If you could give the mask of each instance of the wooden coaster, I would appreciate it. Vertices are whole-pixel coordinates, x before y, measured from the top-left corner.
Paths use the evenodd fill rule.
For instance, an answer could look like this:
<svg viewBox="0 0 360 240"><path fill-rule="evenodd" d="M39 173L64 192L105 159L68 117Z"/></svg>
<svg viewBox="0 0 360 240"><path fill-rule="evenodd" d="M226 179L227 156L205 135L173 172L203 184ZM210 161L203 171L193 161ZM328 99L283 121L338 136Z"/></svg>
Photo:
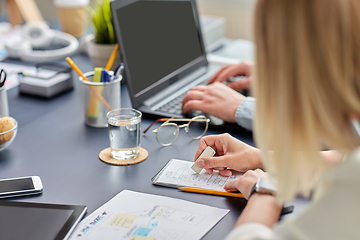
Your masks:
<svg viewBox="0 0 360 240"><path fill-rule="evenodd" d="M99 155L100 160L106 163L113 165L130 165L139 163L145 160L148 156L148 152L146 149L142 148L140 148L140 150L139 154L136 158L125 160L121 160L113 158L111 154L111 149L110 147L101 151Z"/></svg>

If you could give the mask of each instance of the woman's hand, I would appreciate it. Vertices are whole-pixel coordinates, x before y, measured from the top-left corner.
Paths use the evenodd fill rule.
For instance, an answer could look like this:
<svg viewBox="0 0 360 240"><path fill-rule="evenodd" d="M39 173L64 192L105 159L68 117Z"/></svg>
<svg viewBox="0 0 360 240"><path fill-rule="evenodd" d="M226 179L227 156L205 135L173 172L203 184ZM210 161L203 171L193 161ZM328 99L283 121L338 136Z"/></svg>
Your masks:
<svg viewBox="0 0 360 240"><path fill-rule="evenodd" d="M197 152L196 152L194 160L196 161L199 156L205 149L208 146L212 147L216 153L214 157L209 157L203 158L198 161L198 166L201 168L205 168L208 173L212 174L214 170L219 170L219 173L224 176L231 176L232 172L228 169L232 169L241 172L245 172L251 169L263 168L262 166L260 150L244 143L233 137L228 134L223 134L219 135L211 135L201 138Z"/></svg>
<svg viewBox="0 0 360 240"><path fill-rule="evenodd" d="M279 218L282 208L277 201L275 196L267 194L259 193L255 193L250 198L250 195L252 188L256 183L259 178L270 178L269 174L258 169L253 171L251 170L247 171L243 176L237 179L227 183L224 187L226 191L240 191L248 201L246 207L242 212L236 224L236 226L246 223L256 223L263 224L271 228L276 224Z"/></svg>
<svg viewBox="0 0 360 240"><path fill-rule="evenodd" d="M259 178L268 178L270 177L268 173L266 173L260 169L255 169L257 170L250 170L244 173L244 175L239 178L225 184L224 189L229 192L234 192L239 191L243 194L246 199L249 199L250 193L252 189L252 188L256 183Z"/></svg>

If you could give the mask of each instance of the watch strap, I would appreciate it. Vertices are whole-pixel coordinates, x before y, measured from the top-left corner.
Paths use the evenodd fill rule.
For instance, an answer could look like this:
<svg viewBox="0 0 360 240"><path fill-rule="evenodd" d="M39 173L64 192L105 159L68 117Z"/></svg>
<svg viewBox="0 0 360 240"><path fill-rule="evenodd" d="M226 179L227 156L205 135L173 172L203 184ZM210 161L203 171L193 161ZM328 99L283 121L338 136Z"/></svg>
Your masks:
<svg viewBox="0 0 360 240"><path fill-rule="evenodd" d="M271 192L261 192L257 191L258 189L258 184L259 180L258 179L257 183L255 183L250 192L249 198L247 199L251 199L250 198L253 194L258 192L259 193L273 195L275 195ZM280 216L282 216L286 214L292 213L294 208L294 206L292 205L288 206L283 206L282 210L280 214Z"/></svg>
<svg viewBox="0 0 360 240"><path fill-rule="evenodd" d="M250 192L249 198L247 199L251 199L250 198L253 194L257 192L256 189L256 187L257 183L255 183Z"/></svg>

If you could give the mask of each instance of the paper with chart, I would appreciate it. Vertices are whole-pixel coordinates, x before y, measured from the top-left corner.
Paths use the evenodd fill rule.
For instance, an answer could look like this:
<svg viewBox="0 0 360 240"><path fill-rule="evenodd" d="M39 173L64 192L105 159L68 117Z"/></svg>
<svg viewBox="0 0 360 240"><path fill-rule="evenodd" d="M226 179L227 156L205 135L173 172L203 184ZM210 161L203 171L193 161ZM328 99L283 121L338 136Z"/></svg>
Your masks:
<svg viewBox="0 0 360 240"><path fill-rule="evenodd" d="M70 240L111 240L115 239L132 240L185 240L200 239L229 212L229 210L217 208L172 198L136 192L124 190L80 222L70 237Z"/></svg>
<svg viewBox="0 0 360 240"><path fill-rule="evenodd" d="M193 162L182 160L175 159L171 159L161 171L157 175L152 178L153 184L160 185L177 188L182 187L189 187L209 189L213 190L224 191L224 185L228 182L238 178L243 174L233 171L233 175L229 177L225 177L221 175L216 171L212 174L208 174L204 169L198 174L194 173L194 172L191 168Z"/></svg>

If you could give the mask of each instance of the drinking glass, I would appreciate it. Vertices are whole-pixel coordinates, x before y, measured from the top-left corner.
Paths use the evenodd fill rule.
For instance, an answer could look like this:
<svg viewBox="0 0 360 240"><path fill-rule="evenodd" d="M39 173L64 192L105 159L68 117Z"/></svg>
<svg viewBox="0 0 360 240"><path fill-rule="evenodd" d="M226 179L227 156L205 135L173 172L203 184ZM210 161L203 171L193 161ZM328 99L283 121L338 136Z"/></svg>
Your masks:
<svg viewBox="0 0 360 240"><path fill-rule="evenodd" d="M140 149L140 130L142 113L137 110L129 108L120 108L108 112L107 115L109 134L111 153L113 158L121 160L125 160L135 158L138 156Z"/></svg>

